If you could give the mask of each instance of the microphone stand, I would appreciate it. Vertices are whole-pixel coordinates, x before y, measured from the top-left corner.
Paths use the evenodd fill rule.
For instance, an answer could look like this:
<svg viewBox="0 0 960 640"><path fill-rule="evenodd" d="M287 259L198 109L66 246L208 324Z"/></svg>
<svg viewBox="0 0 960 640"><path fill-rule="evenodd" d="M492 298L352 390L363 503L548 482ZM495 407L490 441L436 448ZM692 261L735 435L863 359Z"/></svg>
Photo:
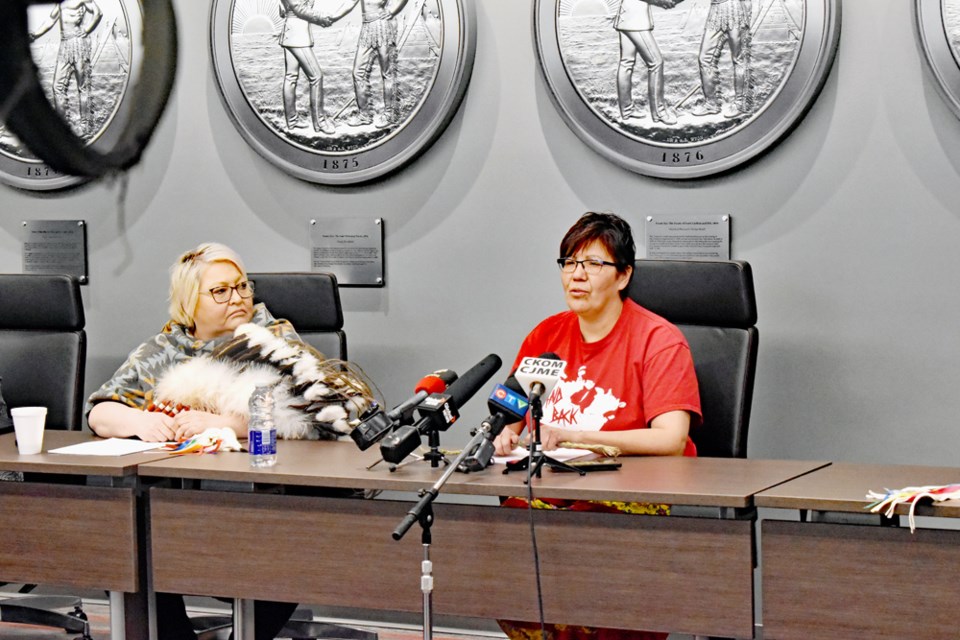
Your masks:
<svg viewBox="0 0 960 640"><path fill-rule="evenodd" d="M514 471L531 469L524 483L528 482L531 475L541 479L541 469L544 464L553 469L565 471L576 472L581 476L585 475L586 471L551 457L543 453L540 435L540 429L542 414L542 404L539 396L535 396L530 405L530 418L533 424L533 439L530 446L529 457L507 463L504 474Z"/></svg>
<svg viewBox="0 0 960 640"><path fill-rule="evenodd" d="M421 590L423 594L423 640L432 640L433 625L432 606L433 580L430 556L430 546L432 542L431 527L434 521L433 502L439 494L441 489L459 465L470 453L473 448L481 443L485 437L485 430L480 429L453 462L449 464L442 475L430 489L421 489L418 494L422 497L410 510L392 534L394 540L400 540L416 521L422 528L421 541L424 551L424 556L421 566Z"/></svg>
<svg viewBox="0 0 960 640"><path fill-rule="evenodd" d="M390 463L389 468L391 472L396 470L411 463L420 461L429 462L432 468L439 468L441 461L445 467L451 464L447 458L440 450L440 439L439 432L434 429L430 429L428 433L428 443L429 449L426 453L418 454L415 452L408 453L409 459L396 463ZM368 470L383 460L382 459L367 467Z"/></svg>
<svg viewBox="0 0 960 640"><path fill-rule="evenodd" d="M422 456L423 461L430 461L431 467L438 468L441 461L446 467L451 463L440 450L440 438L438 430L431 428L428 433L428 439L429 451Z"/></svg>

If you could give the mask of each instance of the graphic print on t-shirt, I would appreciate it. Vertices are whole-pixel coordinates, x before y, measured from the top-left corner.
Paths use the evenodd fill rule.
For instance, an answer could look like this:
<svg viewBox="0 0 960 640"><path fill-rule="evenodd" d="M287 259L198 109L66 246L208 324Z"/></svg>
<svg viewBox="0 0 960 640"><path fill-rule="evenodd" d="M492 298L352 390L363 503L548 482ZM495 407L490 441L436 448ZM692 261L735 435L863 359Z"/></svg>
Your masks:
<svg viewBox="0 0 960 640"><path fill-rule="evenodd" d="M602 388L596 385L595 381L587 377L587 366L580 366L576 380L561 380L553 390L544 406L544 423L558 428L575 429L585 431L598 431L615 416L618 409L626 407L626 403L613 394L611 390Z"/></svg>

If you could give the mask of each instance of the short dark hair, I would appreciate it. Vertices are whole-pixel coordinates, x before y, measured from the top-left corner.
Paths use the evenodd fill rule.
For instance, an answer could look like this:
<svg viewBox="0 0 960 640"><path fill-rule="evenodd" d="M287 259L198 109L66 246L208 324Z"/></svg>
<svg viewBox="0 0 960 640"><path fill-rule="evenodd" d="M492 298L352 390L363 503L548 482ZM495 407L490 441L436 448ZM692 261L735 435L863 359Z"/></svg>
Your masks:
<svg viewBox="0 0 960 640"><path fill-rule="evenodd" d="M585 212L567 232L561 241L559 258L570 257L585 246L595 241L601 241L617 265L618 271L622 273L629 267L634 267L636 249L630 225L617 215L610 213Z"/></svg>
<svg viewBox="0 0 960 640"><path fill-rule="evenodd" d="M578 220L567 232L561 241L559 258L572 257L585 246L598 240L607 250L616 264L616 268L619 273L625 273L628 268L633 268L636 257L636 248L630 225L623 219L615 214L587 211ZM626 298L626 288L620 292L621 298Z"/></svg>

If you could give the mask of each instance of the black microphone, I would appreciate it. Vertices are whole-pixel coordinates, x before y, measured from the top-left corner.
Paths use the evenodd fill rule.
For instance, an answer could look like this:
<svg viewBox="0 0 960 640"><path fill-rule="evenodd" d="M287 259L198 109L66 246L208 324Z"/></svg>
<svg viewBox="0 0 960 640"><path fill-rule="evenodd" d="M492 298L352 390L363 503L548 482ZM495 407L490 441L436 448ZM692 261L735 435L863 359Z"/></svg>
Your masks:
<svg viewBox="0 0 960 640"><path fill-rule="evenodd" d="M443 392L447 386L457 380L457 374L451 370L443 369L427 375L418 382L415 388L415 395L401 403L385 414L381 410L364 419L350 434L362 452L377 442L399 423L408 423L412 421L411 412L417 405L431 394Z"/></svg>
<svg viewBox="0 0 960 640"><path fill-rule="evenodd" d="M423 418L430 418L430 424L425 427L441 431L445 430L459 418L459 409L476 394L483 385L490 380L503 363L497 354L490 354L469 370L452 384L445 393L433 394L422 402L418 407L418 411Z"/></svg>
<svg viewBox="0 0 960 640"><path fill-rule="evenodd" d="M488 405L491 415L483 421L477 431L482 432L484 438L467 456L457 467L457 471L466 473L479 471L490 465L495 451L495 439L502 431L506 425L522 421L526 415L529 405L527 398L515 376L511 375L503 385L498 384L491 393L488 399Z"/></svg>
<svg viewBox="0 0 960 640"><path fill-rule="evenodd" d="M380 450L383 460L389 463L398 464L408 455L419 447L421 443L420 433L445 430L459 418L459 408L473 397L476 393L496 372L503 363L496 354L490 354L451 384L446 393L431 394L418 405L417 409L422 417L415 425L400 426L380 442Z"/></svg>

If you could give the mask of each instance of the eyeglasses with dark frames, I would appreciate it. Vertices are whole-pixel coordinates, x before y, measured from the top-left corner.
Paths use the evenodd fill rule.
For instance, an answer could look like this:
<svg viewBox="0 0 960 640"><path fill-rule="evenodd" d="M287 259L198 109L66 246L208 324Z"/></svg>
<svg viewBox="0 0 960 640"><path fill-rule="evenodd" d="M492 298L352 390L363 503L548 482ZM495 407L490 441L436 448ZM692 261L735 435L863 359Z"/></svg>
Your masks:
<svg viewBox="0 0 960 640"><path fill-rule="evenodd" d="M216 303L221 304L228 303L232 296L232 292L236 291L240 298L245 299L251 298L254 294L254 282L247 280L232 286L223 285L212 288L206 293L212 297Z"/></svg>
<svg viewBox="0 0 960 640"><path fill-rule="evenodd" d="M581 260L577 260L571 257L558 258L557 262L560 268L563 273L574 273L579 265L583 266L585 272L590 275L594 275L599 274L604 266L610 266L617 267L616 263L607 261L597 258L586 258Z"/></svg>

